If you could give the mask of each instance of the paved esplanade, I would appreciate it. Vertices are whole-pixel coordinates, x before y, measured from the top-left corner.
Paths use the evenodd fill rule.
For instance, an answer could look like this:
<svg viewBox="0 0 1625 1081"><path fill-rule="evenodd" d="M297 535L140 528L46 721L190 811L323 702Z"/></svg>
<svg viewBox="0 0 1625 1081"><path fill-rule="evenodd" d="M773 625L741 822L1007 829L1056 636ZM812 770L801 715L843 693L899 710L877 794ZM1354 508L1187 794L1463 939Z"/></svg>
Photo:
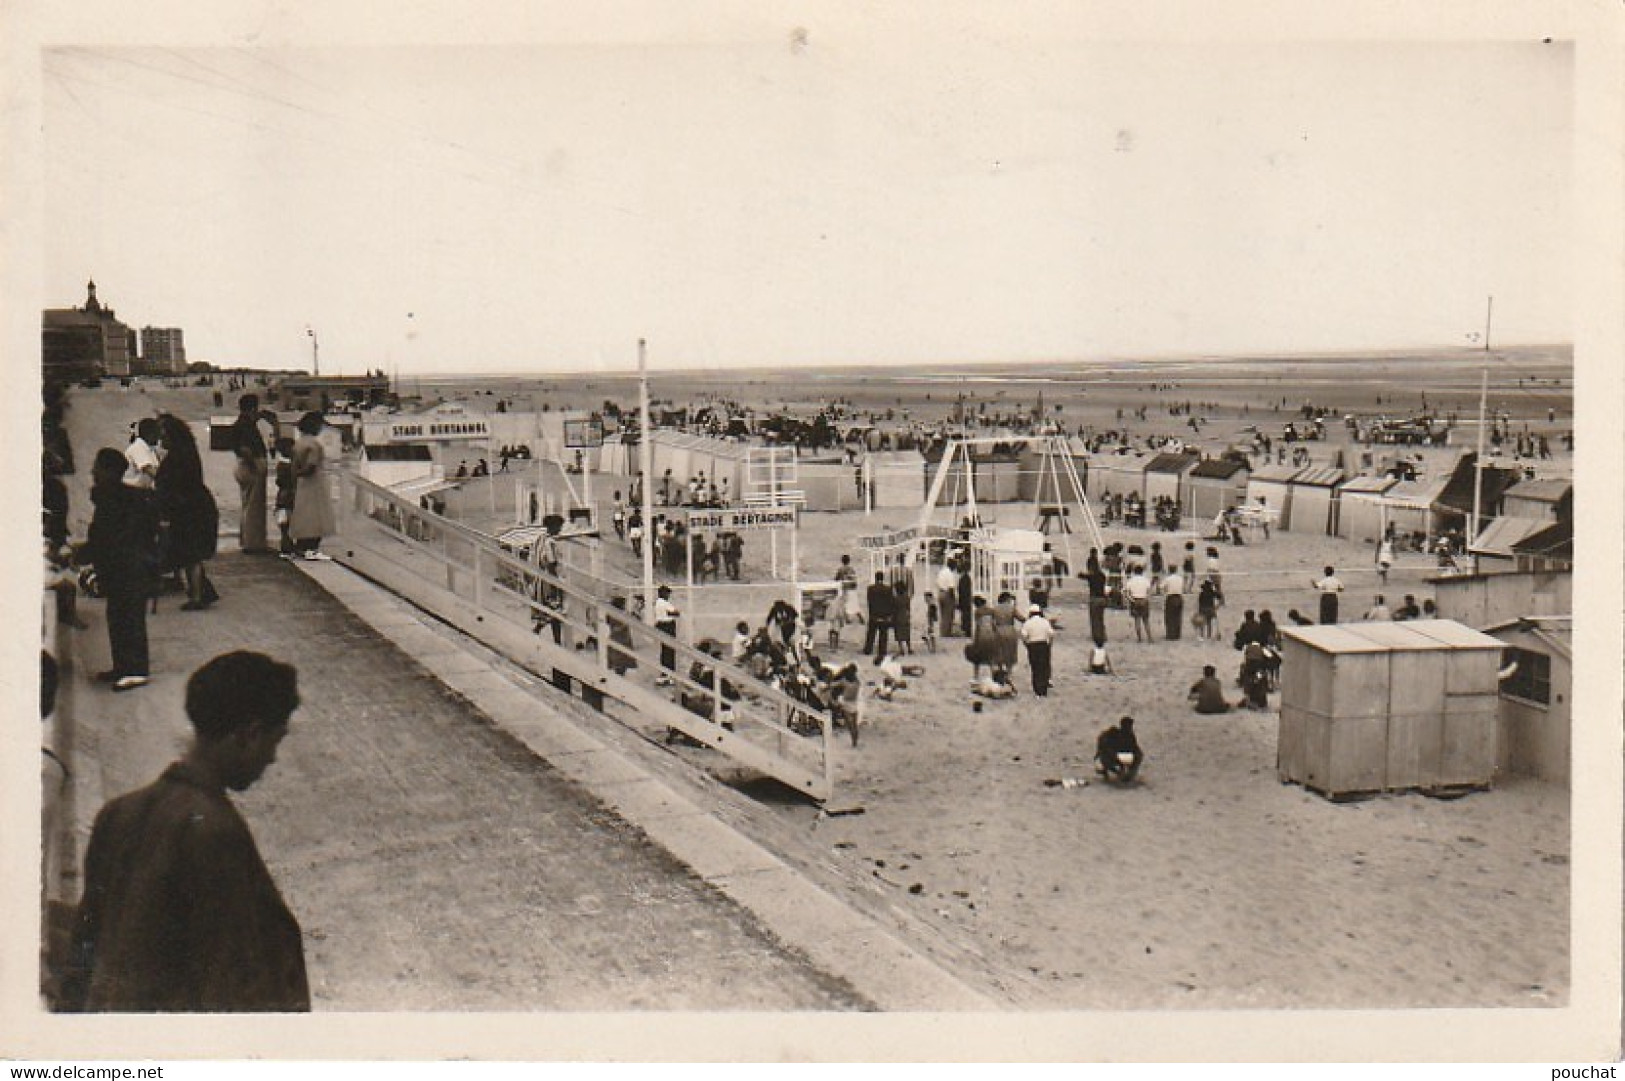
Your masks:
<svg viewBox="0 0 1625 1081"><path fill-rule="evenodd" d="M226 537L211 571L224 599L207 613L181 612L177 595L166 596L150 622L154 678L150 687L123 695L89 684L88 674L108 665L100 603L83 605L91 629L75 632L72 698L81 770L79 819L86 822L100 800L145 783L176 754L188 734L181 702L184 680L204 659L229 649L261 649L298 667L302 702L275 766L240 802L274 875L304 928L316 1010L439 1009L864 1009L869 1005L849 987L782 946L742 908L485 718L394 644L370 629L298 567L275 558L243 556Z"/></svg>

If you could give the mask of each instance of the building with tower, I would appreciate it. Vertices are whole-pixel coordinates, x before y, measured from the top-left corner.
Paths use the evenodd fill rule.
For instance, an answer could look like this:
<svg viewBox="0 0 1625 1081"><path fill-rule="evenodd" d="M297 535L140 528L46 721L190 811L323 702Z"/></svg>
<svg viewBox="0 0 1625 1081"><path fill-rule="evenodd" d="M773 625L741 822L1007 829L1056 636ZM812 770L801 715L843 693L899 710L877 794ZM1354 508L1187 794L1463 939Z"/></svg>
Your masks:
<svg viewBox="0 0 1625 1081"><path fill-rule="evenodd" d="M82 308L44 309L42 324L42 364L45 381L71 382L103 376L120 377L131 375L138 356L136 331L118 320L113 309L102 306L97 297L94 280L87 283L87 298Z"/></svg>

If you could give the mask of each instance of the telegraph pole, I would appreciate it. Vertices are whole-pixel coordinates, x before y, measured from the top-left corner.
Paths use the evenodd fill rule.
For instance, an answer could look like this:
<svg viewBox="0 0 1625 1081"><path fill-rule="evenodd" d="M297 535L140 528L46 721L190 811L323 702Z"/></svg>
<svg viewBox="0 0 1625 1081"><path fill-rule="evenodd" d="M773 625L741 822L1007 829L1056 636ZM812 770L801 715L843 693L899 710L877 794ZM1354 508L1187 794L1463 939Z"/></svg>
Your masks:
<svg viewBox="0 0 1625 1081"><path fill-rule="evenodd" d="M1491 323L1493 312L1493 294L1488 299L1486 319L1486 328L1484 336L1484 349L1487 353L1490 349L1491 329Z"/></svg>
<svg viewBox="0 0 1625 1081"><path fill-rule="evenodd" d="M307 335L312 339L313 367L313 377L319 377L319 340L315 331L312 327L307 326Z"/></svg>
<svg viewBox="0 0 1625 1081"><path fill-rule="evenodd" d="M639 465L642 478L641 514L643 519L642 560L642 585L644 604L644 622L652 624L654 617L655 593L653 565L652 434L645 340L640 338L638 342L638 362L640 397Z"/></svg>

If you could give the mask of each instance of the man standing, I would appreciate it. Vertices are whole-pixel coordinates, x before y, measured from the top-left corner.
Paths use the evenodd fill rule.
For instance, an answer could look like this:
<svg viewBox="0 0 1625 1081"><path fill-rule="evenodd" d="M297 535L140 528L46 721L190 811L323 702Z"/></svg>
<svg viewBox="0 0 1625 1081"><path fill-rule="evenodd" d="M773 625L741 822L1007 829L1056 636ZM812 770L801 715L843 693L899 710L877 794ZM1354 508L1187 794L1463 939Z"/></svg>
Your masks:
<svg viewBox="0 0 1625 1081"><path fill-rule="evenodd" d="M304 1012L311 1006L299 924L287 908L261 858L249 828L226 793L249 789L273 762L298 701L296 671L260 653L234 652L214 658L193 674L186 687L185 707L195 734L191 747L150 786L110 801L97 816L86 855L84 888L60 1004L67 1012Z"/></svg>
<svg viewBox="0 0 1625 1081"><path fill-rule="evenodd" d="M1183 604L1186 577L1180 569L1171 568L1161 581L1159 590L1164 596L1165 640L1174 641L1181 639Z"/></svg>
<svg viewBox="0 0 1625 1081"><path fill-rule="evenodd" d="M887 584L884 573L877 571L866 592L868 622L865 636L864 653L873 653L874 664L880 664L886 653L896 605L896 597L891 587Z"/></svg>
<svg viewBox="0 0 1625 1081"><path fill-rule="evenodd" d="M831 605L829 639L831 649L839 648L840 634L845 625L856 616L856 594L857 572L851 561L851 555L842 553L834 579L838 586L838 592Z"/></svg>
<svg viewBox="0 0 1625 1081"><path fill-rule="evenodd" d="M272 551L267 542L267 522L266 505L268 469L267 446L259 427L261 415L258 396L251 393L239 398L239 415L232 428L231 441L236 460L234 475L239 487L241 499L241 516L239 530L239 541L242 551L252 553L268 553Z"/></svg>
<svg viewBox="0 0 1625 1081"><path fill-rule="evenodd" d="M1108 585L1107 578L1096 551L1091 548L1086 564L1086 569L1082 576L1086 581L1088 589L1088 605L1091 639L1103 644L1107 639L1105 614L1108 603Z"/></svg>
<svg viewBox="0 0 1625 1081"><path fill-rule="evenodd" d="M1025 645L1031 671L1033 693L1039 697L1046 697L1051 684L1052 662L1052 644L1056 633L1053 625L1048 621L1039 605L1034 604L1029 607L1029 613L1020 630L1021 639Z"/></svg>
<svg viewBox="0 0 1625 1081"><path fill-rule="evenodd" d="M1338 618L1339 596L1344 587L1335 574L1334 568L1326 565L1323 569L1323 578L1316 581L1314 585L1319 594L1319 623L1324 624L1335 624Z"/></svg>
<svg viewBox="0 0 1625 1081"><path fill-rule="evenodd" d="M671 600L671 588L663 584L658 587L656 600L653 608L654 628L664 634L675 637L678 629L678 619L681 613ZM657 677L657 684L663 686L672 684L672 677L668 674L675 671L676 663L676 652L674 646L662 640L660 648L660 665L664 671Z"/></svg>
<svg viewBox="0 0 1625 1081"><path fill-rule="evenodd" d="M974 627L972 616L974 594L968 554L960 557L956 587L956 595L958 614L962 634L968 637L973 635Z"/></svg>
<svg viewBox="0 0 1625 1081"><path fill-rule="evenodd" d="M938 593L939 617L941 621L941 637L953 637L954 614L957 607L957 597L956 593L958 577L951 559L946 559L937 575L935 583Z"/></svg>
<svg viewBox="0 0 1625 1081"><path fill-rule="evenodd" d="M1153 641L1149 620L1150 597L1153 587L1152 579L1147 575L1143 566L1136 564L1130 568L1130 574L1124 583L1124 592L1126 596L1137 641Z"/></svg>

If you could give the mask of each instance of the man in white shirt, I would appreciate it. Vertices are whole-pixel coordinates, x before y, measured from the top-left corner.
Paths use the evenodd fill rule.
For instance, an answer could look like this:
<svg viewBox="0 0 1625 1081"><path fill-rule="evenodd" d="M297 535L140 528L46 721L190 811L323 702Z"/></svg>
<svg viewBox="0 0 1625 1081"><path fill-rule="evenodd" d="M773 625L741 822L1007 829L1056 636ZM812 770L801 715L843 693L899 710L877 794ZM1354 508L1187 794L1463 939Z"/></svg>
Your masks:
<svg viewBox="0 0 1625 1081"><path fill-rule="evenodd" d="M1165 599L1164 607L1165 637L1169 641L1180 640L1183 608L1183 597L1185 590L1185 577L1180 569L1171 569L1163 578L1158 587Z"/></svg>
<svg viewBox="0 0 1625 1081"><path fill-rule="evenodd" d="M1152 641L1149 620L1149 601L1153 586L1152 581L1145 571L1144 565L1136 564L1131 568L1130 576L1124 581L1123 589L1127 599L1137 641Z"/></svg>
<svg viewBox="0 0 1625 1081"><path fill-rule="evenodd" d="M677 632L677 620L681 613L671 601L671 588L662 584L658 589L653 611L655 629L669 635L675 636ZM674 672L676 659L674 646L663 642L661 646L660 661L661 667L667 672ZM668 685L673 681L669 675L661 674L657 679L657 685Z"/></svg>
<svg viewBox="0 0 1625 1081"><path fill-rule="evenodd" d="M1052 665L1052 644L1056 634L1054 626L1044 615L1041 606L1030 605L1028 617L1020 629L1020 636L1026 648L1032 679L1033 693L1039 697L1047 696L1051 681Z"/></svg>
<svg viewBox="0 0 1625 1081"><path fill-rule="evenodd" d="M1343 585L1336 576L1333 566L1326 566L1323 570L1323 578L1314 582L1314 586L1319 593L1319 620L1321 624L1335 624L1338 618L1339 594L1343 589Z"/></svg>
<svg viewBox="0 0 1625 1081"><path fill-rule="evenodd" d="M1367 610L1363 617L1364 621L1389 621L1393 618L1383 595L1377 595L1373 606Z"/></svg>

